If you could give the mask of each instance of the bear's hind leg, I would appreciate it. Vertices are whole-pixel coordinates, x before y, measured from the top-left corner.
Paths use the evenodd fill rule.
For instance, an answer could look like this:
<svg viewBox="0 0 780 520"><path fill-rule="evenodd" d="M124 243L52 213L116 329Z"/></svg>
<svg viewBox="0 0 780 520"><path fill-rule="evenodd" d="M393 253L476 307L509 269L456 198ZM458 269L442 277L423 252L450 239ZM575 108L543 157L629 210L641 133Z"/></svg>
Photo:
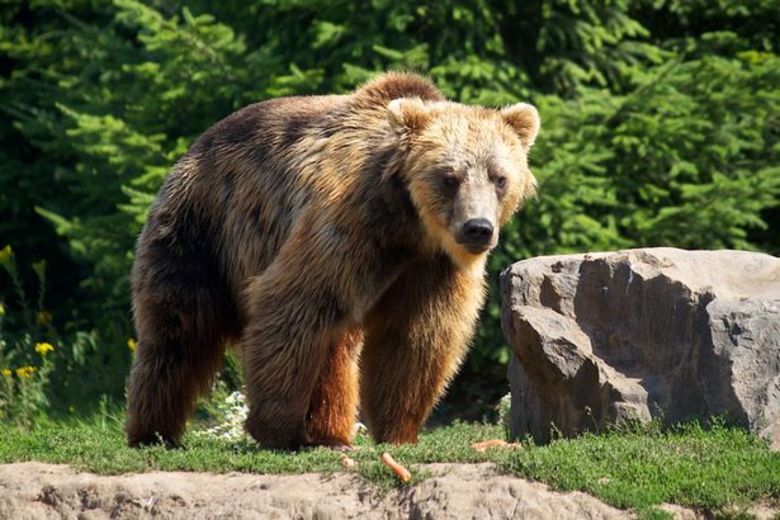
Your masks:
<svg viewBox="0 0 780 520"><path fill-rule="evenodd" d="M191 263L189 269L180 265L166 276L159 270L145 270L142 265L136 270L134 282L134 308L138 342L128 385L128 418L126 429L129 446L134 446L162 441L168 445L175 445L183 432L188 418L194 410L197 396L209 389L223 356L225 338L230 329L225 325L230 323L230 307L215 287L206 286L204 282L215 282L213 277L204 277Z"/></svg>
<svg viewBox="0 0 780 520"><path fill-rule="evenodd" d="M312 397L306 420L306 444L328 446L337 448L350 446L357 413L358 399L358 370L357 361L363 337L362 331L354 330L346 333L333 344L332 351L320 372L319 378Z"/></svg>

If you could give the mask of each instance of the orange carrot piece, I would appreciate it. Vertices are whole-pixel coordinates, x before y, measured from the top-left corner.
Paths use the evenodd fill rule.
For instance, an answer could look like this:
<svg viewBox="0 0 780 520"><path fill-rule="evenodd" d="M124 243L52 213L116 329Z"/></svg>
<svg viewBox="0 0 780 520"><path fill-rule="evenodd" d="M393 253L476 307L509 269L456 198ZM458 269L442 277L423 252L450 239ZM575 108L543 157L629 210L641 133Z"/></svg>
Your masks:
<svg viewBox="0 0 780 520"><path fill-rule="evenodd" d="M510 444L505 441L501 439L492 439L484 441L472 443L471 447L478 452L483 453L489 448L504 447L510 447L514 448L520 446L514 443Z"/></svg>
<svg viewBox="0 0 780 520"><path fill-rule="evenodd" d="M355 466L356 465L356 461L350 457L346 455L344 455L340 460L341 465L345 468L351 468Z"/></svg>
<svg viewBox="0 0 780 520"><path fill-rule="evenodd" d="M395 474L401 482L405 483L409 483L411 480L411 474L409 470L394 460L392 456L387 452L383 452L380 457L382 462L390 468Z"/></svg>

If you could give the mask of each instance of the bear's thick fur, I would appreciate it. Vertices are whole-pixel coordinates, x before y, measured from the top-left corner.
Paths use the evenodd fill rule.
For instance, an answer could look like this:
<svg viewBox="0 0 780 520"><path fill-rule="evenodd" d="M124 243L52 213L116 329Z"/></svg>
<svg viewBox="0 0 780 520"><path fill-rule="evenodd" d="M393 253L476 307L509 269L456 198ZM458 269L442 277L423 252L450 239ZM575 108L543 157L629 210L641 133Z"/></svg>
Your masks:
<svg viewBox="0 0 780 520"><path fill-rule="evenodd" d="M161 440L173 444L180 437L198 394L208 390L228 342L236 345L243 354L250 411L246 428L261 445L272 448L293 448L303 444L349 445L358 404L376 441L412 442L465 355L484 299L483 279L486 254L497 242L498 230L535 189L525 157L539 130L537 110L523 103L499 111L447 102L431 82L415 75L385 74L349 95L280 98L248 106L208 129L178 162L160 190L138 242L132 278L134 316L139 340L128 388L128 442L133 445Z"/></svg>

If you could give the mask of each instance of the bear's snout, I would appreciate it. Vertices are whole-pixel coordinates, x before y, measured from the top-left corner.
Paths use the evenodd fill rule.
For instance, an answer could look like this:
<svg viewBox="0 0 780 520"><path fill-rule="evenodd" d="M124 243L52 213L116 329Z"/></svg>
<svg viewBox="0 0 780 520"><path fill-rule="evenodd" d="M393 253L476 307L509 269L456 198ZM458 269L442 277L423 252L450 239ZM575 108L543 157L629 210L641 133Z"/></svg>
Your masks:
<svg viewBox="0 0 780 520"><path fill-rule="evenodd" d="M471 252L476 253L484 252L492 246L494 231L494 226L487 218L473 218L466 221L463 225L460 233L458 233L457 241Z"/></svg>

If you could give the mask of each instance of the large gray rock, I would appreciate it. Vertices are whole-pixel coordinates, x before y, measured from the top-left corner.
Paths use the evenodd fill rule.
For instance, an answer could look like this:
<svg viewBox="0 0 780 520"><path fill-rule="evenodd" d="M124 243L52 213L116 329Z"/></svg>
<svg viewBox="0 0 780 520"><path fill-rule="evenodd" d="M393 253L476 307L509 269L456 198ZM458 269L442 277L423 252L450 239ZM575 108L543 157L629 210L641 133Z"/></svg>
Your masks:
<svg viewBox="0 0 780 520"><path fill-rule="evenodd" d="M512 394L511 435L520 437L529 434L542 442L550 439L552 428L567 436L627 419L649 420L655 417L669 423L721 414L769 438L780 448L780 259L764 254L735 251L687 251L665 247L606 253L538 257L516 263L502 273L502 329L515 355L511 357L509 375Z"/></svg>

